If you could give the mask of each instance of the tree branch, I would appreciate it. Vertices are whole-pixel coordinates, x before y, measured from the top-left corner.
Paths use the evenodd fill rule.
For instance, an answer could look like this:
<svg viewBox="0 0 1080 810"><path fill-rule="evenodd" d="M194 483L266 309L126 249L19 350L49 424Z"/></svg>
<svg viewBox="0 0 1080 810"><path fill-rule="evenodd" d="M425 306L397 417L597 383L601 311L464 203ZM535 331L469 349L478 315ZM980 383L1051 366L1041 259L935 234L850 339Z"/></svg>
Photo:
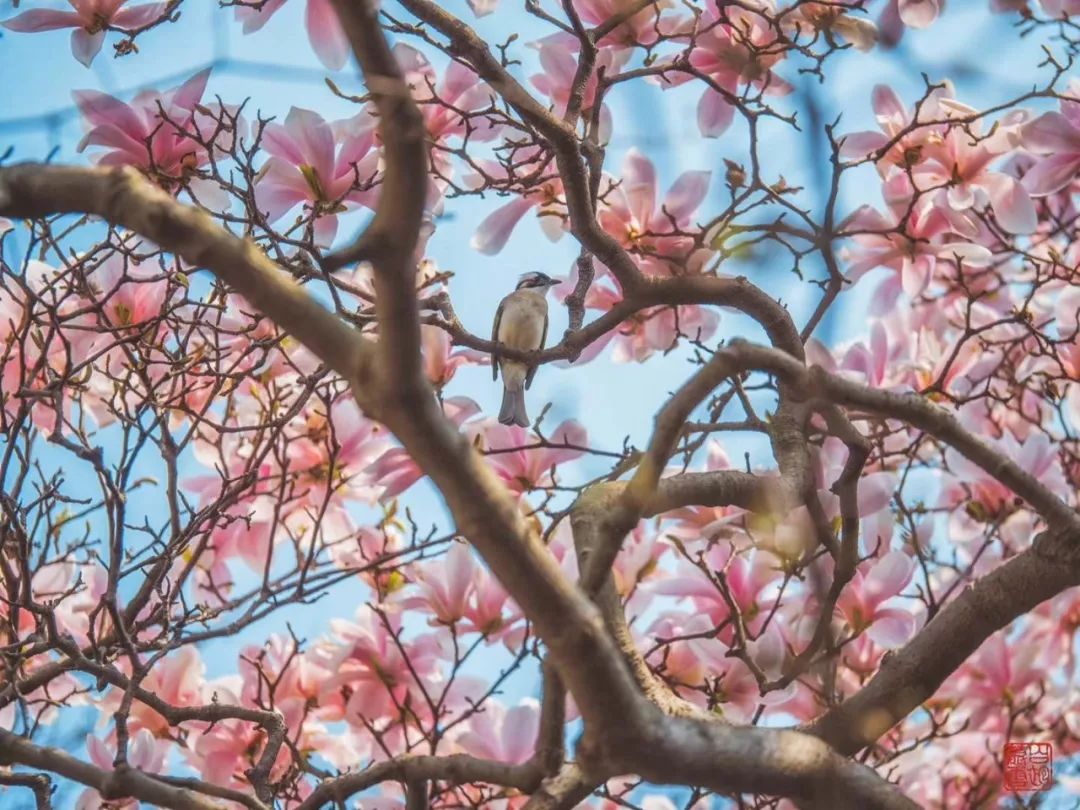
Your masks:
<svg viewBox="0 0 1080 810"><path fill-rule="evenodd" d="M170 786L139 770L128 767L107 772L91 764L73 757L59 749L37 745L11 732L0 728L0 764L16 763L57 774L95 789L106 799L132 797L149 804L176 810L227 810L227 805L209 799L191 790Z"/></svg>

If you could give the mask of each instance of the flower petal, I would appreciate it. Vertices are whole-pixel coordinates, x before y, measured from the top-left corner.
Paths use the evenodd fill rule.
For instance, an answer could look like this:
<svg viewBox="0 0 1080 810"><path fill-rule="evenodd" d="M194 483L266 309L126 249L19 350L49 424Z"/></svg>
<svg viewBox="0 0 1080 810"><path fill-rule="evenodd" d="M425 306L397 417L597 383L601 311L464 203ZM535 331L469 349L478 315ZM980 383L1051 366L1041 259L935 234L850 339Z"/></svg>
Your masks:
<svg viewBox="0 0 1080 810"><path fill-rule="evenodd" d="M704 199L708 191L711 175L710 171L687 171L682 174L668 192L663 203L666 213L680 223L691 216Z"/></svg>
<svg viewBox="0 0 1080 810"><path fill-rule="evenodd" d="M518 197L495 211L483 220L472 237L470 244L476 250L486 255L495 255L502 250L517 224L526 212L534 206L533 202L528 197Z"/></svg>
<svg viewBox="0 0 1080 810"><path fill-rule="evenodd" d="M869 637L879 646L885 649L896 649L902 646L911 638L915 631L915 617L909 612L902 609L890 608L878 611L874 621L867 630Z"/></svg>
<svg viewBox="0 0 1080 810"><path fill-rule="evenodd" d="M78 28L71 33L71 51L76 60L86 67L90 66L93 60L100 51L105 40L105 31L100 31L92 35L82 28Z"/></svg>
<svg viewBox="0 0 1080 810"><path fill-rule="evenodd" d="M316 54L324 66L331 70L340 70L346 64L350 51L350 44L345 34L329 0L308 0L306 11L306 25L309 39Z"/></svg>
<svg viewBox="0 0 1080 810"><path fill-rule="evenodd" d="M1024 176L1021 181L1023 186L1032 197L1046 196L1061 190L1071 183L1080 172L1080 152L1072 152L1050 156L1036 163Z"/></svg>
<svg viewBox="0 0 1080 810"><path fill-rule="evenodd" d="M909 27L919 29L929 27L936 19L940 12L940 3L936 0L899 0L899 14L902 21Z"/></svg>
<svg viewBox="0 0 1080 810"><path fill-rule="evenodd" d="M120 9L113 17L112 24L116 27L129 30L147 25L159 19L165 11L168 4L163 2L149 3Z"/></svg>
<svg viewBox="0 0 1080 810"><path fill-rule="evenodd" d="M1080 131L1069 118L1058 112L1047 112L1022 126L1020 134L1021 140L1027 149L1040 153L1074 153L1080 151Z"/></svg>
<svg viewBox="0 0 1080 810"><path fill-rule="evenodd" d="M998 221L1005 230L1012 234L1029 234L1034 232L1038 223L1037 213L1028 191L1013 177L996 172L988 174L983 182L988 188L991 206Z"/></svg>
<svg viewBox="0 0 1080 810"><path fill-rule="evenodd" d="M734 109L721 94L711 89L707 89L700 99L697 110L697 121L700 133L705 137L713 138L719 136L728 129L734 118Z"/></svg>
<svg viewBox="0 0 1080 810"><path fill-rule="evenodd" d="M26 11L14 17L0 23L3 27L16 32L37 32L55 30L70 27L82 28L83 24L82 18L76 13L51 10L37 9Z"/></svg>

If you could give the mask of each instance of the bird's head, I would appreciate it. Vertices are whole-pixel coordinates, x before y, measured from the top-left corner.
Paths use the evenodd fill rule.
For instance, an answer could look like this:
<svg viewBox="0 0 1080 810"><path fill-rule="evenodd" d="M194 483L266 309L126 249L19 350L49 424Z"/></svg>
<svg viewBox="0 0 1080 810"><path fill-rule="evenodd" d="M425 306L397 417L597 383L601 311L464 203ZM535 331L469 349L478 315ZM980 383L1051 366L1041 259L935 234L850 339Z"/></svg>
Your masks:
<svg viewBox="0 0 1080 810"><path fill-rule="evenodd" d="M536 289L543 292L552 287L560 283L557 279L554 279L544 273L536 271L532 271L524 274L520 277L516 287L517 290L528 289Z"/></svg>

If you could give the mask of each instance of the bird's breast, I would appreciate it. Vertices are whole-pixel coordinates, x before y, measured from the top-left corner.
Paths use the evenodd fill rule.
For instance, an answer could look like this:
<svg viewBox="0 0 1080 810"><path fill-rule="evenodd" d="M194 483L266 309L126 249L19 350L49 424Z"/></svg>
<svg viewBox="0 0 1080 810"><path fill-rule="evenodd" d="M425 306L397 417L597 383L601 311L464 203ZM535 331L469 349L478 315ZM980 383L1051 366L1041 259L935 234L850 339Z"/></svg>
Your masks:
<svg viewBox="0 0 1080 810"><path fill-rule="evenodd" d="M534 295L526 296L515 294L505 302L498 333L499 342L510 347L525 350L534 350L540 347L547 313L547 304L544 299Z"/></svg>

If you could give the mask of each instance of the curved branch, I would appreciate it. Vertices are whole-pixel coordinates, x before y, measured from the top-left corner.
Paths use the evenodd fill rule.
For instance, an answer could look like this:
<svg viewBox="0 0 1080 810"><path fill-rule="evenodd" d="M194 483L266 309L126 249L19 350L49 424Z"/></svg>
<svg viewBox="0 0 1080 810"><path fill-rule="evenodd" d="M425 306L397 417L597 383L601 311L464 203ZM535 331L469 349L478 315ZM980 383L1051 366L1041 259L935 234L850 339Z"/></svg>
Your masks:
<svg viewBox="0 0 1080 810"><path fill-rule="evenodd" d="M13 733L0 728L0 763L16 763L58 774L81 784L94 788L105 798L117 798L130 797L155 805L176 810L227 810L227 805L209 799L191 790L168 785L137 769L129 768L107 771L70 755L60 749L37 745Z"/></svg>
<svg viewBox="0 0 1080 810"><path fill-rule="evenodd" d="M307 346L325 364L345 377L357 377L372 352L371 343L318 303L252 242L233 236L200 210L182 204L147 180L134 167L87 168L26 163L0 168L0 216L34 218L66 213L93 214L115 225L123 226L184 259L190 265L207 269L246 298L253 306Z"/></svg>
<svg viewBox="0 0 1080 810"><path fill-rule="evenodd" d="M457 785L473 782L480 782L514 788L526 792L534 790L541 779L538 770L528 764L518 765L482 759L462 754L443 756L404 756L378 763L360 772L347 774L322 782L295 810L317 810L332 803L341 804L357 793L386 781L413 782L435 780Z"/></svg>
<svg viewBox="0 0 1080 810"><path fill-rule="evenodd" d="M897 419L926 432L953 448L1026 501L1044 518L1052 529L1069 532L1073 537L1080 537L1080 514L1014 461L970 432L949 412L917 394L905 394L874 389L830 373L819 367L807 368L790 357L773 349L738 340L732 342L729 349L742 357L747 366L771 372L803 391L805 397L822 399L840 405L853 406L885 418Z"/></svg>
<svg viewBox="0 0 1080 810"><path fill-rule="evenodd" d="M1080 582L1080 535L1066 536L1039 535L1032 547L1014 557L974 583L948 604L903 648L886 657L879 671L863 689L804 728L843 754L852 755L873 742L931 697L946 679L993 634L1038 605Z"/></svg>
<svg viewBox="0 0 1080 810"><path fill-rule="evenodd" d="M53 786L52 781L48 775L43 773L18 773L0 769L0 786L23 787L28 789L34 794L36 810L48 810L52 807L51 798Z"/></svg>

